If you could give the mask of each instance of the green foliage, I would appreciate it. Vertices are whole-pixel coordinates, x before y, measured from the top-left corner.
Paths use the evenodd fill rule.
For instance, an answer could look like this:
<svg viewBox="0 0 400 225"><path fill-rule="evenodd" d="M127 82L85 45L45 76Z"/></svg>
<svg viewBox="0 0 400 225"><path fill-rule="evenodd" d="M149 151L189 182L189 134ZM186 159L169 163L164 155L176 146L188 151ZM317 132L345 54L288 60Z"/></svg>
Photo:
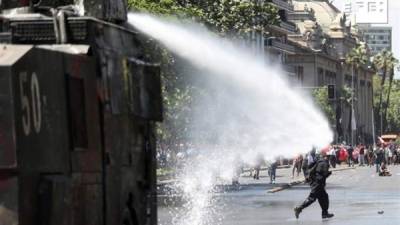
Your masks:
<svg viewBox="0 0 400 225"><path fill-rule="evenodd" d="M202 13L196 9L198 8L190 7L185 7L177 3L179 2L175 0L128 0L128 5L129 9L134 10L132 11L145 12L155 14L168 15L172 15L185 18L186 17L190 18L192 16L197 16Z"/></svg>
<svg viewBox="0 0 400 225"><path fill-rule="evenodd" d="M335 112L332 103L329 101L328 96L328 90L327 86L323 86L325 87L315 88L317 89L313 90L312 95L314 98L316 103L323 112L328 119L331 124L334 124L335 122Z"/></svg>
<svg viewBox="0 0 400 225"><path fill-rule="evenodd" d="M352 88L346 85L344 85L342 89L340 91L340 96L341 94L340 100L346 104L347 106L351 106L352 98L353 100L357 100L355 98L353 99L353 96L354 92Z"/></svg>
<svg viewBox="0 0 400 225"><path fill-rule="evenodd" d="M222 35L239 36L245 35L253 31L258 31L262 32L265 27L271 24L277 24L279 20L278 14L278 9L274 6L268 3L260 4L254 1L240 0L203 0L200 6L203 12L202 17L203 21Z"/></svg>
<svg viewBox="0 0 400 225"><path fill-rule="evenodd" d="M376 68L378 70L382 70L385 72L389 71L394 68L395 64L399 63L398 62L398 60L394 57L392 52L385 49L385 50L382 51L375 56L374 57L373 62L374 68Z"/></svg>
<svg viewBox="0 0 400 225"><path fill-rule="evenodd" d="M400 112L400 80L393 80L392 89L390 96L390 103L388 106L386 102L382 102L382 108L387 108L386 124L387 128L386 127L386 132L400 133L400 116L399 118ZM379 101L381 94L386 95L388 94L389 84L387 83L383 86L383 90L380 85L382 77L378 76L374 76L374 108L375 124L378 129L380 125L380 120Z"/></svg>
<svg viewBox="0 0 400 225"><path fill-rule="evenodd" d="M377 117L376 117L380 122L381 118L379 117L383 117L384 123L383 130L387 130L390 124L389 123L388 112L391 100L390 96L391 94L394 72L393 70L398 61L393 55L393 53L385 49L374 57L373 62L373 67L378 71L382 73L382 77L380 80L380 85L373 86L376 87L380 86L379 96L379 100L376 101L380 103L375 109ZM387 77L389 71L389 84L387 88L384 88ZM387 94L386 102L383 101L383 97L385 90ZM380 126L379 127L380 130Z"/></svg>
<svg viewBox="0 0 400 225"><path fill-rule="evenodd" d="M357 45L355 48L351 49L351 50L346 56L346 60L345 58L346 63L353 66L353 68L357 70L358 69L363 66L367 65L369 62L367 51L365 45Z"/></svg>
<svg viewBox="0 0 400 225"><path fill-rule="evenodd" d="M167 15L174 15L183 18L188 18L199 21L205 24L211 29L223 36L228 35L238 37L238 36L242 37L253 31L262 31L267 26L271 24L277 24L279 21L278 10L274 5L267 3L256 3L255 1L241 0L204 0L200 1L192 0L183 1L173 0L129 0L128 3L130 9L136 11Z"/></svg>

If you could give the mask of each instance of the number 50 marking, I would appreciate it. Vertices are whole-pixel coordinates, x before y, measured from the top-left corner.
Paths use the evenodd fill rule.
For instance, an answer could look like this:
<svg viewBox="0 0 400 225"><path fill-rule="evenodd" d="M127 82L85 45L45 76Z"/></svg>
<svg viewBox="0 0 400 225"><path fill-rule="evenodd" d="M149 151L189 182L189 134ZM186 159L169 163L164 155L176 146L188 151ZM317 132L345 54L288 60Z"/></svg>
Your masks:
<svg viewBox="0 0 400 225"><path fill-rule="evenodd" d="M26 72L22 72L19 77L20 91L21 104L22 116L22 125L24 133L27 137L31 132L31 113L32 115L32 119L34 132L39 133L41 129L41 123L42 119L41 112L41 106L40 89L38 79L36 73L32 74L30 81L28 81L28 77ZM27 93L24 87L26 82L29 82L27 86L28 90ZM30 100L28 94L29 92L30 87Z"/></svg>

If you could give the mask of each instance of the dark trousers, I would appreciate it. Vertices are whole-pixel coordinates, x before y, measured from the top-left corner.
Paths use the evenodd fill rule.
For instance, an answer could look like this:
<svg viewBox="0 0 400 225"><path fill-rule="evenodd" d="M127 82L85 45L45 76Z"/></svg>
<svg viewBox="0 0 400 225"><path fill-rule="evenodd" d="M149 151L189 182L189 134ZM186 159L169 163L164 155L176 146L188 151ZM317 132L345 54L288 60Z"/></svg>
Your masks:
<svg viewBox="0 0 400 225"><path fill-rule="evenodd" d="M329 159L330 165L334 168L336 168L336 156L334 155L329 155Z"/></svg>
<svg viewBox="0 0 400 225"><path fill-rule="evenodd" d="M314 181L311 185L311 191L309 195L305 201L299 206L302 210L303 209L314 203L317 199L319 203L322 210L322 214L326 214L328 213L329 203L329 197L325 189L325 184L322 184Z"/></svg>

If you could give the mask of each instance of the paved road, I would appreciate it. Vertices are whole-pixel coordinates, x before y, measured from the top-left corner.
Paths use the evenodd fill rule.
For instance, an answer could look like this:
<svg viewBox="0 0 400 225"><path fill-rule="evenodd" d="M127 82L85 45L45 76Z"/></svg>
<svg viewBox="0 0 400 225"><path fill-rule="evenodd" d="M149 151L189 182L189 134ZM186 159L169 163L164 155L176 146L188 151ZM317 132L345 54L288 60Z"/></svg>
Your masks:
<svg viewBox="0 0 400 225"><path fill-rule="evenodd" d="M364 167L359 167L353 170L348 170L336 172L328 179L327 190L330 196L331 206L329 210L335 214L334 219L324 220L321 219L321 212L317 202L303 211L298 220L294 219L293 207L304 200L308 194L310 188L305 185L298 185L286 190L275 193L267 193L266 190L271 189L271 185L264 182L268 180L268 177L262 177L260 181L253 182L250 178L242 178L240 183L245 184L241 190L224 193L217 196L217 201L219 205L223 206L221 213L223 219L221 225L264 225L269 224L284 225L288 224L305 225L313 225L317 224L330 225L396 225L400 224L400 166L392 166L388 168L393 172L393 177L380 177L375 174L374 168ZM159 224L166 225L172 224L168 207L160 205L159 210ZM287 175L289 170L282 170L280 173L285 175L277 178L278 183L289 181L291 179ZM379 214L378 211L383 211L383 214Z"/></svg>

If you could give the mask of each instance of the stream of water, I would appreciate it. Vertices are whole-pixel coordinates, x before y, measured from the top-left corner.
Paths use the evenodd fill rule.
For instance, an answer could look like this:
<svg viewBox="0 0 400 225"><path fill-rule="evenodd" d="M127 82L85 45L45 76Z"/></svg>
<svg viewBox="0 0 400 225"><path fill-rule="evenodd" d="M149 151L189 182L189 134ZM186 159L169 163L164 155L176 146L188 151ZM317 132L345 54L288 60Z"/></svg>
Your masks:
<svg viewBox="0 0 400 225"><path fill-rule="evenodd" d="M312 146L324 147L332 141L333 136L328 122L321 112L314 106L310 98L289 85L282 70L276 65L271 65L261 60L265 57L256 57L250 49L245 49L225 39L220 38L203 28L192 24L184 24L144 14L128 14L129 21L135 28L156 40L171 51L187 60L200 71L204 71L210 77L216 76L213 92L207 97L198 102L194 109L196 115L193 124L192 136L196 139L196 134L211 134L215 137L212 143L204 143L194 159L186 160L175 187L184 193L185 206L177 210L171 210L174 214L173 225L198 225L219 224L224 218L219 215L220 206L213 201L213 191L217 182L230 181L234 175L238 157L241 162L250 164L254 162L256 155L263 155L265 159L273 159L276 155L292 157L297 153L304 153L310 150Z"/></svg>

